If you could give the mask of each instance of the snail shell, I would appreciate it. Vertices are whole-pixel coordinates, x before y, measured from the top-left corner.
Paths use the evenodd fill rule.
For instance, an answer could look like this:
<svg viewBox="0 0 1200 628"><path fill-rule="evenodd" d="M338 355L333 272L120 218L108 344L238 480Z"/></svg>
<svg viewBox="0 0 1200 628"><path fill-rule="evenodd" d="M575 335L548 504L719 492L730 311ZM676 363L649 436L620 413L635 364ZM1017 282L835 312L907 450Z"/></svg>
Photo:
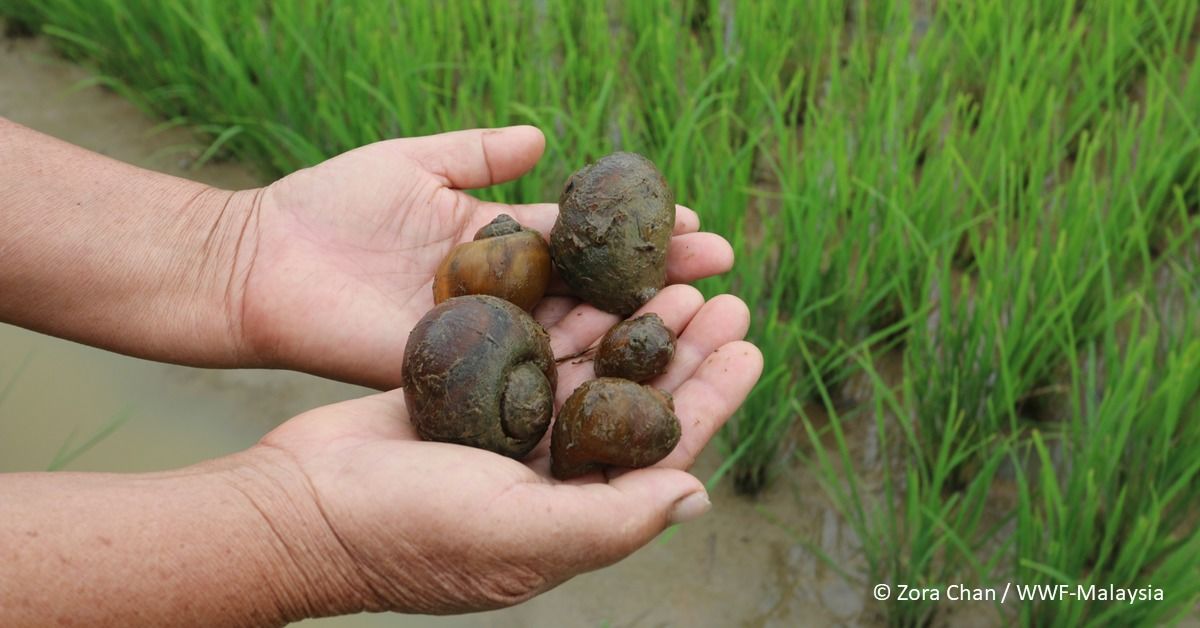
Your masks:
<svg viewBox="0 0 1200 628"><path fill-rule="evenodd" d="M674 412L672 399L664 392L623 379L615 378L600 378L586 382L576 389L563 405L552 430L551 445L551 472L558 479L569 479L597 470L607 465L632 468L649 466L665 458L678 443L681 433L680 423Z"/></svg>
<svg viewBox="0 0 1200 628"><path fill-rule="evenodd" d="M649 313L618 324L607 332L598 346L594 366L596 375L602 377L618 377L638 382L646 381L665 372L674 354L676 340L675 335L663 322L657 314Z"/></svg>
<svg viewBox="0 0 1200 628"><path fill-rule="evenodd" d="M666 255L675 220L675 199L663 176L649 160L637 154L618 152L607 156L571 175L560 198L559 215L551 232L550 245L553 262L563 279L578 297L605 311L627 316L655 295L666 284Z"/></svg>
<svg viewBox="0 0 1200 628"><path fill-rule="evenodd" d="M528 453L543 437L551 419L557 372L549 338L544 329L524 311L505 300L484 294L450 298L433 308L415 325L406 345L401 379L405 398L414 427L423 439L469 445L519 459Z"/></svg>
<svg viewBox="0 0 1200 628"><path fill-rule="evenodd" d="M550 277L551 265L549 247L540 233L523 227L507 214L501 214L475 234L473 241L457 245L443 261L436 272L433 287L435 304L439 304L449 298L472 294L486 294L507 300L527 311L532 311L545 293Z"/></svg>

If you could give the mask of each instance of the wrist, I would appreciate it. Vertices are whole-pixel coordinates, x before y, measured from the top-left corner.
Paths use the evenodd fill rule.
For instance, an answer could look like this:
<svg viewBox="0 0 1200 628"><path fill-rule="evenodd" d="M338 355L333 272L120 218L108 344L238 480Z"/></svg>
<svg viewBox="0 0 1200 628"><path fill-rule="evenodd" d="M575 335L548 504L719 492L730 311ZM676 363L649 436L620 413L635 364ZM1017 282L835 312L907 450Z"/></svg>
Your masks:
<svg viewBox="0 0 1200 628"><path fill-rule="evenodd" d="M260 237L259 224L264 188L236 191L208 188L188 203L182 212L200 223L186 228L207 235L194 251L196 284L188 297L201 302L190 305L198 310L208 312L207 320L217 322L208 332L215 346L221 347L222 359L214 366L263 367L272 365L257 339L252 319L247 316L246 291L257 262Z"/></svg>
<svg viewBox="0 0 1200 628"><path fill-rule="evenodd" d="M210 463L232 502L238 506L249 531L246 549L264 574L263 598L254 602L279 611L282 620L289 622L307 618L346 614L382 609L353 557L326 516L318 497L304 473L289 452L270 446L259 445L247 451Z"/></svg>
<svg viewBox="0 0 1200 628"><path fill-rule="evenodd" d="M84 625L260 626L281 624L303 617L355 611L367 607L341 547L326 531L315 502L307 496L301 480L280 455L261 447L178 471L137 475L78 473L7 474L0 478L0 504L4 504L0 525L0 579L5 599L23 601L16 606L0 603L0 625L38 625L56 618Z"/></svg>
<svg viewBox="0 0 1200 628"><path fill-rule="evenodd" d="M241 295L257 250L257 191L231 192L123 164L8 123L0 127L0 258L0 321L139 357L204 366L256 365L256 355L242 332Z"/></svg>

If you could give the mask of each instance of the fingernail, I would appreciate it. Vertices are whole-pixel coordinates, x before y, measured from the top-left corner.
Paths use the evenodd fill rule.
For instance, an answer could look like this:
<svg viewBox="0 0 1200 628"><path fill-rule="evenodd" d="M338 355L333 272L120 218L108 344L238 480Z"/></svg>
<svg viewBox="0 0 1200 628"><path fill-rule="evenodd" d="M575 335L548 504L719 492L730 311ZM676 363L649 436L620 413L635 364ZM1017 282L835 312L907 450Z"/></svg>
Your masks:
<svg viewBox="0 0 1200 628"><path fill-rule="evenodd" d="M711 509L711 503L706 492L701 491L687 495L676 502L671 512L670 521L672 525L686 523L694 520L700 517L706 513Z"/></svg>

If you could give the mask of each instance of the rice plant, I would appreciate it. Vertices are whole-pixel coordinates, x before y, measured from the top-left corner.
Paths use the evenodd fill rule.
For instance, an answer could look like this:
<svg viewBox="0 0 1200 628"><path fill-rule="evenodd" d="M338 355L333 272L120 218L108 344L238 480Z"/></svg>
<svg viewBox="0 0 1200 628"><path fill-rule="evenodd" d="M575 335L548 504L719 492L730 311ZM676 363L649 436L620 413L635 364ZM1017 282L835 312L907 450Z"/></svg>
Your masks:
<svg viewBox="0 0 1200 628"><path fill-rule="evenodd" d="M159 117L194 128L207 147L200 159L240 159L279 175L377 139L488 125L534 123L547 133L547 155L528 176L480 194L513 203L554 200L568 172L614 149L641 151L661 166L680 202L698 210L705 228L729 237L739 257L732 273L700 282L704 293L734 292L751 305L751 336L767 357L764 377L720 438L726 459L716 475L749 495L792 473L816 473L828 498L863 541L863 570L852 578L934 586L961 579L985 584L1007 578L1033 583L1159 581L1172 586L1169 598L1152 606L1024 603L995 610L1027 625L1166 621L1188 611L1196 601L1195 478L1195 321L1200 314L1200 113L1200 6L1190 0L1069 2L982 0L977 2L648 0L390 2L65 0L2 0L0 14L44 36ZM935 602L878 608L893 625L926 625L945 609ZM878 459L868 466L856 457L862 435L877 439ZM883 354L903 364L896 381L874 366ZM852 399L847 383L866 379L870 399Z"/></svg>

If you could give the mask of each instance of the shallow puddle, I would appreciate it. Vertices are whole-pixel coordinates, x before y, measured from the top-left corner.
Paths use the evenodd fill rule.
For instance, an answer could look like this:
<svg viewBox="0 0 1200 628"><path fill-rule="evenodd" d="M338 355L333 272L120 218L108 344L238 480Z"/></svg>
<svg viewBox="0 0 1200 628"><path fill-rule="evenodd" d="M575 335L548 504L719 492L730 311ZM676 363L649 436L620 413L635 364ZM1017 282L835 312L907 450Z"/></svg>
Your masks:
<svg viewBox="0 0 1200 628"><path fill-rule="evenodd" d="M469 616L440 618L387 615L365 615L305 622L310 626L725 626L875 625L878 611L864 596L866 585L849 584L805 548L805 540L834 557L854 554L858 542L824 501L814 481L801 479L799 484L778 483L754 502L732 494L727 481L712 492L714 510L700 521L679 528L615 566L577 578L551 592L515 608ZM0 407L0 472L44 470L60 451L83 443L120 417L130 416L119 428L69 465L71 470L138 471L173 468L243 449L281 421L305 409L365 394L363 389L290 372L204 370L145 362L0 324L0 391L15 376L15 383ZM251 187L260 181L251 171L228 163L188 169L203 148L183 129L160 130L162 125L110 91L79 85L89 74L56 58L41 41L0 39L0 114L24 125L127 162L229 188ZM696 474L708 478L720 461L714 444L701 459Z"/></svg>

